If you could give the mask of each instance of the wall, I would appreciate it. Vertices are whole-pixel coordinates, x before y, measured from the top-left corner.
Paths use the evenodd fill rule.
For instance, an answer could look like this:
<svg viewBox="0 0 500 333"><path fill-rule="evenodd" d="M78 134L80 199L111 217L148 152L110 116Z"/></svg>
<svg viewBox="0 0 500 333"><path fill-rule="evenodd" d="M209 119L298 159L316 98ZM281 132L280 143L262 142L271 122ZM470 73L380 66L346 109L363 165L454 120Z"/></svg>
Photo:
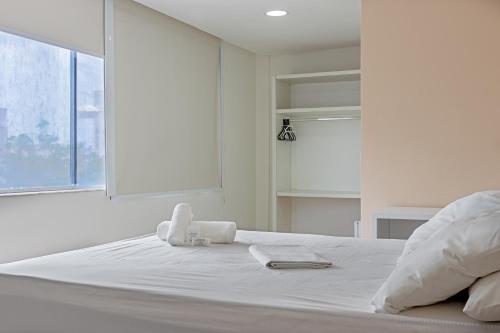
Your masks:
<svg viewBox="0 0 500 333"><path fill-rule="evenodd" d="M336 199L334 200L326 198L290 198L291 231L298 233L304 233L308 234L313 231L317 234L340 236L348 236L352 237L354 232L353 221L359 220L360 208L360 203L359 199Z"/></svg>
<svg viewBox="0 0 500 333"><path fill-rule="evenodd" d="M270 131L271 89L270 66L270 56L257 55L256 64L256 111L255 115L256 143L256 215L256 229L264 231L270 230L269 220L270 221L269 211L270 207L270 168L269 161L271 152L270 149Z"/></svg>
<svg viewBox="0 0 500 333"><path fill-rule="evenodd" d="M224 42L224 66L223 70L224 90L224 161L223 167L224 171L223 184L225 195L225 207L220 217L239 219L239 228L255 229L255 217L256 195L255 191L256 173L256 145L255 135L256 83L255 75L256 61L255 54Z"/></svg>
<svg viewBox="0 0 500 333"><path fill-rule="evenodd" d="M169 218L174 205L182 200L192 203L195 218L204 219L226 219L237 220L239 229L255 229L255 108L255 55L225 42L224 47L224 110L224 194L204 194L182 197L127 198L109 200L102 192L88 192L23 196L0 197L0 263L29 257L78 248L153 232L160 221Z"/></svg>
<svg viewBox="0 0 500 333"><path fill-rule="evenodd" d="M257 133L256 156L256 178L257 182L256 191L257 199L256 203L257 229L262 230L269 230L270 226L270 174L271 170L270 161L270 136L271 108L270 81L272 76L278 74L283 74L300 73L355 69L360 67L360 51L359 47L342 48L330 49L299 53L273 56L257 56L257 93L256 126Z"/></svg>
<svg viewBox="0 0 500 333"><path fill-rule="evenodd" d="M362 105L363 111L362 214L364 234L367 238L371 231L370 220L373 212L386 206L402 205L440 207L456 198L478 190L500 188L500 40L497 35L500 30L500 1L496 0L436 0L413 1L389 0L364 0L362 23Z"/></svg>
<svg viewBox="0 0 500 333"><path fill-rule="evenodd" d="M338 48L299 53L273 56L271 58L271 75L280 74L290 74L339 70L343 70L358 69L360 66L360 47L346 47L344 48Z"/></svg>

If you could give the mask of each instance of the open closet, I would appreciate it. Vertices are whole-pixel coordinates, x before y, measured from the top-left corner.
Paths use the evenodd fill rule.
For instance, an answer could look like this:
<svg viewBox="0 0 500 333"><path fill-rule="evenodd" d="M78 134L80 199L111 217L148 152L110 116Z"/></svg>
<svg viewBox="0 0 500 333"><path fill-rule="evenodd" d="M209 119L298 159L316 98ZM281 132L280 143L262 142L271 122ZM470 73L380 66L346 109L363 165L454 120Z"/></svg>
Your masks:
<svg viewBox="0 0 500 333"><path fill-rule="evenodd" d="M360 70L348 70L327 72L275 75L272 79L272 208L272 231L324 234L343 236L352 236L356 234L356 228L360 213L360 166L361 144Z"/></svg>

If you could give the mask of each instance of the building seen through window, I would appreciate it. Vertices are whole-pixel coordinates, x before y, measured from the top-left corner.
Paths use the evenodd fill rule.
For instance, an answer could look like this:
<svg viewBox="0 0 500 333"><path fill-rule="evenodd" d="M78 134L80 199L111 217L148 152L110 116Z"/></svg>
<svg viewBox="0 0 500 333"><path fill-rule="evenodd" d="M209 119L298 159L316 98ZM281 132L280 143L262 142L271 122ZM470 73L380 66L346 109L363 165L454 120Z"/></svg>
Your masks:
<svg viewBox="0 0 500 333"><path fill-rule="evenodd" d="M104 70L103 59L0 31L0 191L30 190L81 187L103 187L105 178L104 117Z"/></svg>

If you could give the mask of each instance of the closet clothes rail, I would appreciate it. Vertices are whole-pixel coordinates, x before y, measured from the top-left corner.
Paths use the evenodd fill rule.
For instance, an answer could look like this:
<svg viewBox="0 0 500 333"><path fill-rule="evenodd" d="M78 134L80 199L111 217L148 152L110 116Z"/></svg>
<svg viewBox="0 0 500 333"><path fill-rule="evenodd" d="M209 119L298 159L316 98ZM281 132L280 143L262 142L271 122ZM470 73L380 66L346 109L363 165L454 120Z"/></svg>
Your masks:
<svg viewBox="0 0 500 333"><path fill-rule="evenodd" d="M303 118L293 119L289 119L290 122L296 122L315 121L331 121L350 120L360 120L361 118L362 117L346 116L340 116L338 117L328 117L308 118Z"/></svg>

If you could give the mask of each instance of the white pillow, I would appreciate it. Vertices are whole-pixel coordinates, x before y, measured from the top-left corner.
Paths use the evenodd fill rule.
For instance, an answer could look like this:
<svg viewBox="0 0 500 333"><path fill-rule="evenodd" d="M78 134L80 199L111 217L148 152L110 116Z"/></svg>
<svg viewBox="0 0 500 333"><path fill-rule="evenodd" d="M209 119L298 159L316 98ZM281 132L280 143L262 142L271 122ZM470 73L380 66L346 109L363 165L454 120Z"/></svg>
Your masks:
<svg viewBox="0 0 500 333"><path fill-rule="evenodd" d="M410 254L397 266L377 292L372 300L372 304L376 312L396 313L411 307L432 304L446 299L471 285L477 278L487 275L500 269L500 210L484 214L470 221L458 221L436 232L428 239L420 243L419 247Z"/></svg>
<svg viewBox="0 0 500 333"><path fill-rule="evenodd" d="M483 321L500 321L500 271L484 277L476 281L469 290L469 298L463 310L464 313L475 319Z"/></svg>
<svg viewBox="0 0 500 333"><path fill-rule="evenodd" d="M402 255L398 259L398 264L402 261L424 241L430 237L436 232L458 221L469 220L474 218L482 214L498 210L500 210L500 191L486 191L475 193L471 195L461 198L449 204L441 210L432 218L427 222L423 224L414 231L405 244Z"/></svg>

